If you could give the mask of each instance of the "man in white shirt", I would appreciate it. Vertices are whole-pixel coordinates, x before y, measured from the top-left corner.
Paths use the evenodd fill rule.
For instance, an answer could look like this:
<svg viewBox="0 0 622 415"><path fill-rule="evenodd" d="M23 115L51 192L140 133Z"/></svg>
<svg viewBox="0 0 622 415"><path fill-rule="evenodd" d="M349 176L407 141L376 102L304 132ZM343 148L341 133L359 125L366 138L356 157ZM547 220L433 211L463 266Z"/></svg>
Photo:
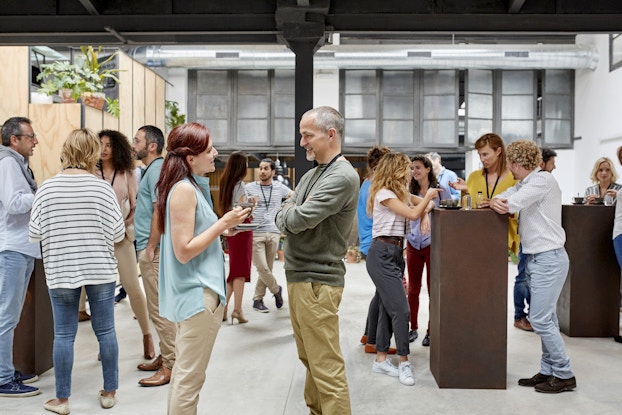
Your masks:
<svg viewBox="0 0 622 415"><path fill-rule="evenodd" d="M248 198L255 201L256 207L254 211L252 224L258 224L257 228L253 232L253 246L252 261L255 265L259 276L257 281L253 298L253 310L264 313L270 312L263 301L267 288L274 296L277 309L283 307L282 288L277 282L272 272L275 257L281 233L275 223L275 217L284 199L288 198L293 192L283 184L273 180L276 167L275 162L268 158L260 160L259 169L259 176L260 180L246 185L246 190Z"/></svg>
<svg viewBox="0 0 622 415"><path fill-rule="evenodd" d="M39 376L21 374L15 370L13 363L13 349L14 331L20 319L30 278L33 271L35 258L41 258L39 243L28 242L28 227L32 205L37 187L33 174L28 165L28 161L38 141L28 118L22 117L13 117L4 122L1 129L2 143L0 150L0 177L2 181L0 188L0 396L11 397L25 397L40 394L40 389L23 384L36 381Z"/></svg>
<svg viewBox="0 0 622 415"><path fill-rule="evenodd" d="M520 180L517 184L494 198L491 203L491 208L501 214L518 213L522 250L525 260L525 271L531 295L529 318L535 333L541 337L542 355L539 373L530 378L520 379L517 383L522 386L534 387L536 391L546 393L558 393L576 388L576 382L559 328L556 312L556 304L567 276L569 265L568 257L564 248L565 240L565 233L561 225L561 191L553 175L540 169L541 155L540 150L534 142L529 140L520 140L511 143L506 150L508 167L516 179Z"/></svg>

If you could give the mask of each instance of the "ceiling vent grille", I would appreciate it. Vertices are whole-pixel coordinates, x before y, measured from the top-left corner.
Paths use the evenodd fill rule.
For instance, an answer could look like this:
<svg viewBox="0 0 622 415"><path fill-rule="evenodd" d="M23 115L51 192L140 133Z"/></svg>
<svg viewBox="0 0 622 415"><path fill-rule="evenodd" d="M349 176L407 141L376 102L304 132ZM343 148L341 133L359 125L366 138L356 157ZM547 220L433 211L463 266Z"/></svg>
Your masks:
<svg viewBox="0 0 622 415"><path fill-rule="evenodd" d="M408 51L407 55L408 57L423 58L432 58L432 52L430 51Z"/></svg>
<svg viewBox="0 0 622 415"><path fill-rule="evenodd" d="M509 58L529 58L530 55L528 51L506 51L504 55Z"/></svg>
<svg viewBox="0 0 622 415"><path fill-rule="evenodd" d="M215 55L217 59L238 59L240 56L239 52L216 52L216 55Z"/></svg>

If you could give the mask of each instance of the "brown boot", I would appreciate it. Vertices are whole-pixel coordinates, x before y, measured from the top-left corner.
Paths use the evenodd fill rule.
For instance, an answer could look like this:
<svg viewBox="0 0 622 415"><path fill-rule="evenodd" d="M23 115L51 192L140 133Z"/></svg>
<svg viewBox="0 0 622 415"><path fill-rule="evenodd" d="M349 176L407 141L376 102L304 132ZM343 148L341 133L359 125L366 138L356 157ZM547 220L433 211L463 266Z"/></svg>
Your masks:
<svg viewBox="0 0 622 415"><path fill-rule="evenodd" d="M141 379L138 383L142 386L148 387L155 386L159 386L167 384L170 382L171 374L171 369L163 366L152 376L147 378Z"/></svg>
<svg viewBox="0 0 622 415"><path fill-rule="evenodd" d="M137 368L142 371L155 371L159 370L162 366L163 361L162 359L162 355L158 355L158 357L154 360L152 362L139 364Z"/></svg>
<svg viewBox="0 0 622 415"><path fill-rule="evenodd" d="M90 320L91 318L87 311L79 311L78 315L79 321L79 322L86 321Z"/></svg>

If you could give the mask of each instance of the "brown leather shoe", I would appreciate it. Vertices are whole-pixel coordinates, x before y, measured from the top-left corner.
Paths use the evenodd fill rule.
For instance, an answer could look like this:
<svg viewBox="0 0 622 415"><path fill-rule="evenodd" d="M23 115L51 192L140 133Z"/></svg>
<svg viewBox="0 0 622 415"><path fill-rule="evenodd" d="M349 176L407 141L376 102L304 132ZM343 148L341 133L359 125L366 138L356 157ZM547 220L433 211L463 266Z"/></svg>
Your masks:
<svg viewBox="0 0 622 415"><path fill-rule="evenodd" d="M163 361L162 359L162 355L158 355L158 357L154 360L152 362L139 364L137 368L142 371L155 371L159 370L162 366Z"/></svg>
<svg viewBox="0 0 622 415"><path fill-rule="evenodd" d="M365 353L370 353L374 354L377 353L376 346L372 344L366 344L364 349L365 351ZM396 348L394 348L390 347L387 353L388 354L396 354L397 351Z"/></svg>
<svg viewBox="0 0 622 415"><path fill-rule="evenodd" d="M537 392L548 393L558 393L566 391L570 391L576 388L576 379L574 376L568 379L564 379L558 378L554 376L550 376L547 381L539 384L534 387Z"/></svg>
<svg viewBox="0 0 622 415"><path fill-rule="evenodd" d="M91 317L88 313L87 311L79 311L78 316L79 322L87 321L91 319Z"/></svg>
<svg viewBox="0 0 622 415"><path fill-rule="evenodd" d="M549 379L550 375L545 375L541 373L537 373L537 374L533 376L530 378L523 378L518 380L518 386L534 387L539 384L545 382Z"/></svg>
<svg viewBox="0 0 622 415"><path fill-rule="evenodd" d="M159 386L167 384L170 382L171 374L171 370L163 365L153 376L146 378L142 379L138 382L141 386L150 387L155 386Z"/></svg>
<svg viewBox="0 0 622 415"><path fill-rule="evenodd" d="M514 322L514 327L521 329L525 331L533 331L533 329L530 323L525 316L522 318Z"/></svg>

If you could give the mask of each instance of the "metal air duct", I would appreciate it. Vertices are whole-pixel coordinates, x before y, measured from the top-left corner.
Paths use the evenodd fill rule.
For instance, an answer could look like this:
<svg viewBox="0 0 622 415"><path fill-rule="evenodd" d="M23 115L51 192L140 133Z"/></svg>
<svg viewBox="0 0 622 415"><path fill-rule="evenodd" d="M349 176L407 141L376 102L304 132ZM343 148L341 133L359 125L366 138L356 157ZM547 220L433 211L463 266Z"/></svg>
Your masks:
<svg viewBox="0 0 622 415"><path fill-rule="evenodd" d="M579 44L559 45L539 45L354 45L330 45L322 48L315 54L314 69L410 69L414 68L429 69L586 69L595 70L598 64L599 56L596 46ZM150 67L176 67L196 69L290 69L295 68L295 55L286 47L281 45L267 46L170 46L141 46L133 49L128 53L136 60Z"/></svg>

